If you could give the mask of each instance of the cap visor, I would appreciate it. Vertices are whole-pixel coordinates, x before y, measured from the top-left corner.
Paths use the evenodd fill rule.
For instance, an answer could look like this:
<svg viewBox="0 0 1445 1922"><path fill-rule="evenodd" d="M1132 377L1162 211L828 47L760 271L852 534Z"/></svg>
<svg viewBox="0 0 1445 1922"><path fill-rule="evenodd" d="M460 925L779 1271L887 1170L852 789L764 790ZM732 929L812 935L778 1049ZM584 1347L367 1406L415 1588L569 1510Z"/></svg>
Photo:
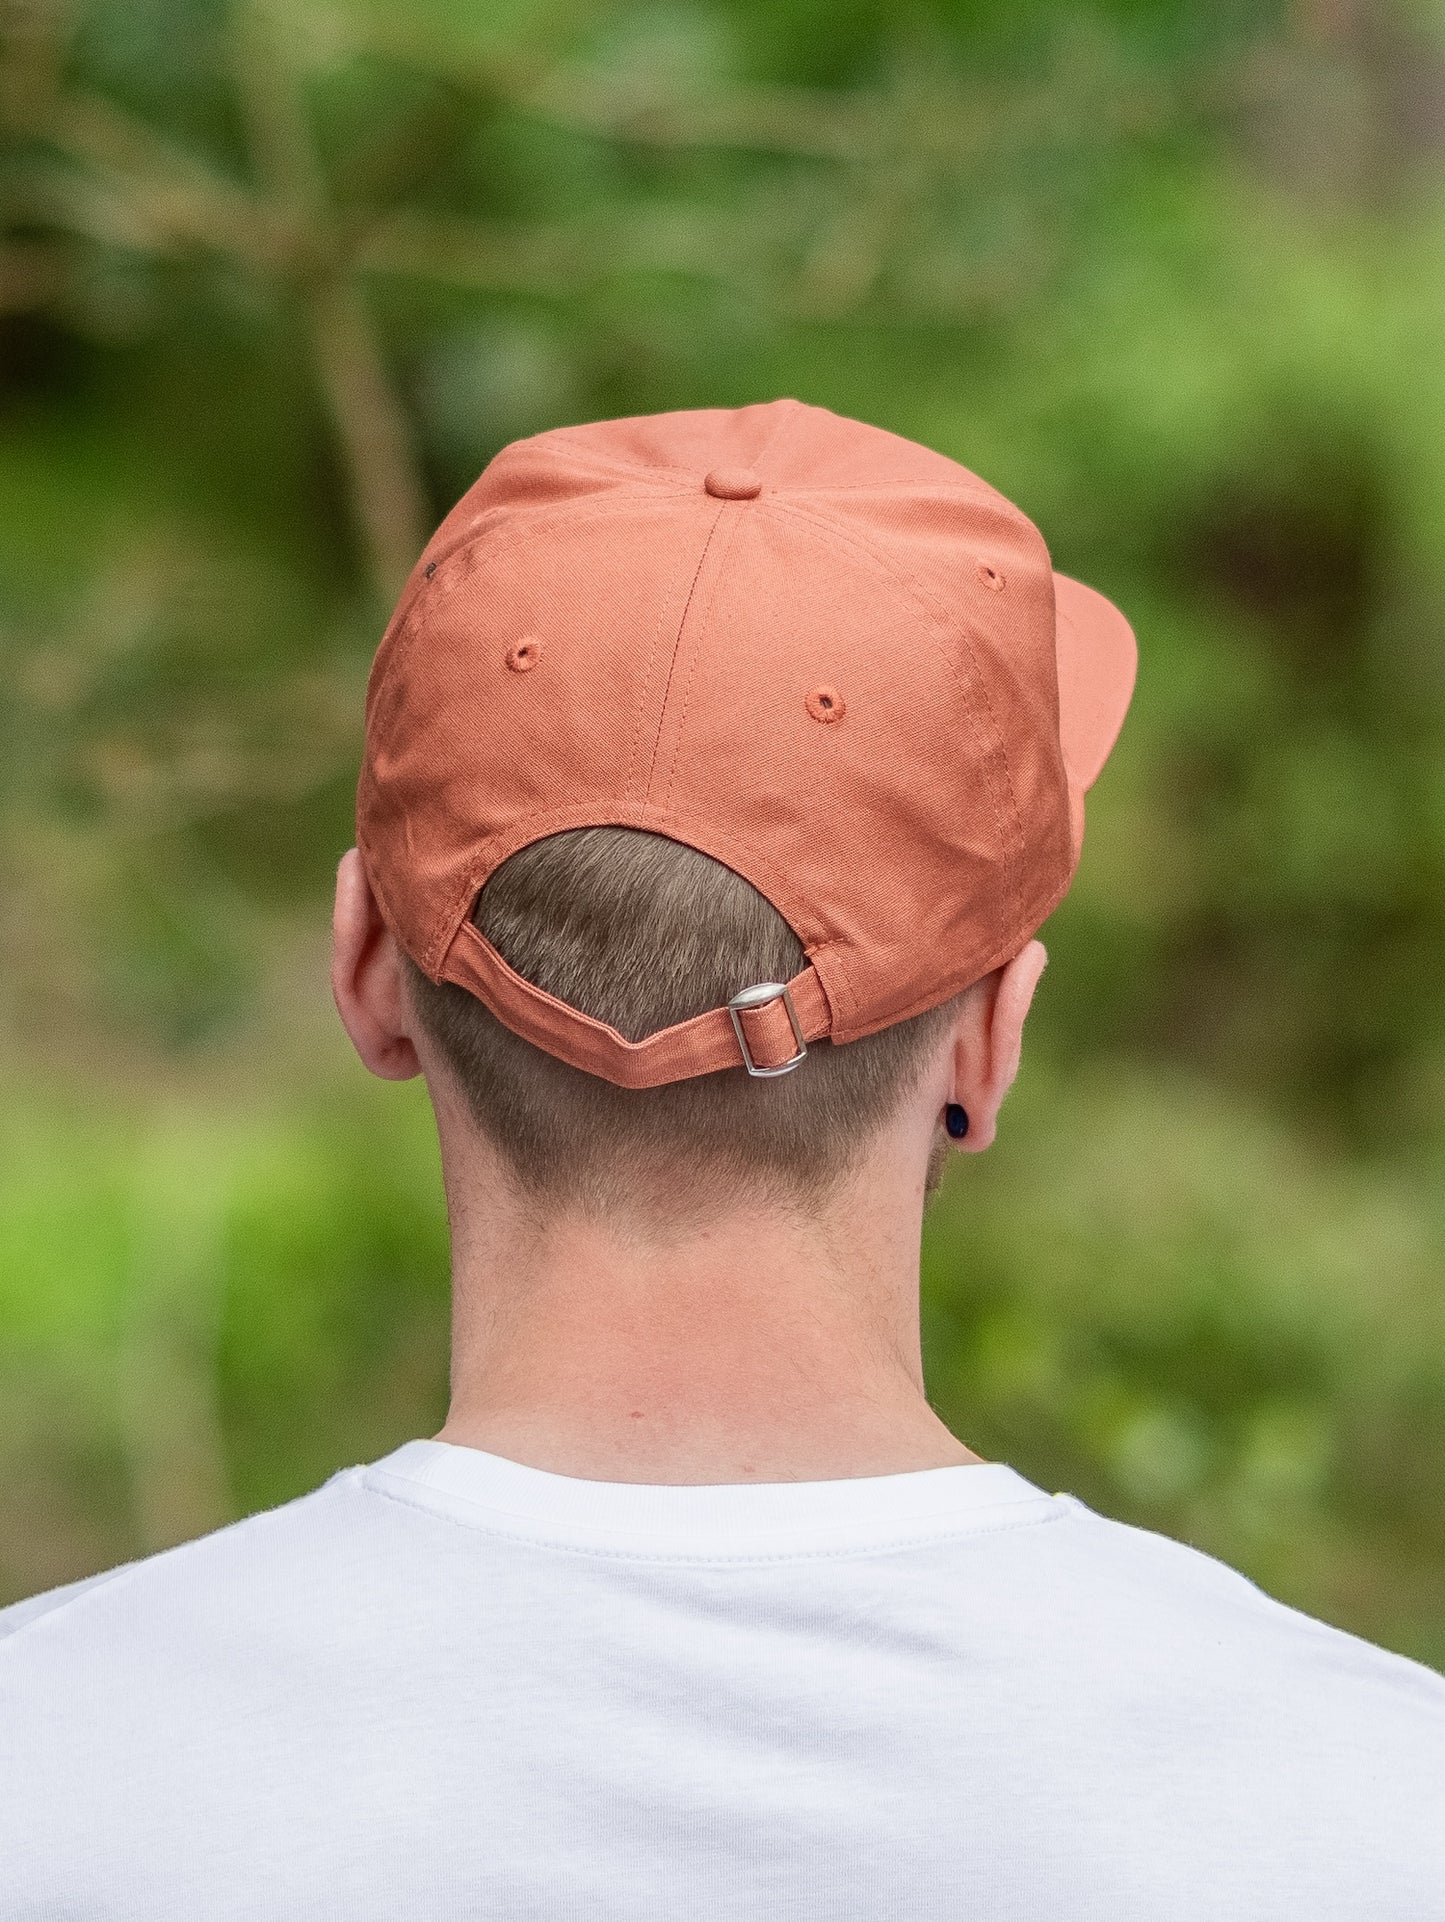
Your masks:
<svg viewBox="0 0 1445 1922"><path fill-rule="evenodd" d="M1061 744L1070 790L1080 796L1098 777L1119 735L1134 689L1138 653L1132 629L1119 611L1098 592L1057 572L1054 576Z"/></svg>

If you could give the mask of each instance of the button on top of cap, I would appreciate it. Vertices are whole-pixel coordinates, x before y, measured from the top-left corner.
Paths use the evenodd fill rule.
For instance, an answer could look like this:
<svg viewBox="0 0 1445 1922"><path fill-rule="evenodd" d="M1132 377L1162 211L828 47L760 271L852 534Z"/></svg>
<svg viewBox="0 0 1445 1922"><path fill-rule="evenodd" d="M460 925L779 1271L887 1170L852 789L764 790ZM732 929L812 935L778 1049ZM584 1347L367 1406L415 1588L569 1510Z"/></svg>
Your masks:
<svg viewBox="0 0 1445 1922"><path fill-rule="evenodd" d="M741 500L754 498L761 492L762 481L750 467L719 467L708 472L704 480L704 488L709 495L725 500Z"/></svg>

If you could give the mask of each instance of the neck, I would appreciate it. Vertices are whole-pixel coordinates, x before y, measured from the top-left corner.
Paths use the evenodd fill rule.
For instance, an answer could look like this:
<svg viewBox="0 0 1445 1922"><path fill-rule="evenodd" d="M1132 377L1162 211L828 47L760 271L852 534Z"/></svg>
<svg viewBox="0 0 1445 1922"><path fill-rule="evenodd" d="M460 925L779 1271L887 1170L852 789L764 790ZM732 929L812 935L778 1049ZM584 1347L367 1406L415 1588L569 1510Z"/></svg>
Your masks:
<svg viewBox="0 0 1445 1922"><path fill-rule="evenodd" d="M927 1146L890 1137L815 1217L750 1204L684 1233L575 1212L542 1217L519 1201L489 1148L464 1121L437 1105L453 1244L453 1400L439 1439L492 1452L555 1473L595 1480L672 1483L820 1480L892 1474L977 1461L927 1405L921 1361L918 1264Z"/></svg>

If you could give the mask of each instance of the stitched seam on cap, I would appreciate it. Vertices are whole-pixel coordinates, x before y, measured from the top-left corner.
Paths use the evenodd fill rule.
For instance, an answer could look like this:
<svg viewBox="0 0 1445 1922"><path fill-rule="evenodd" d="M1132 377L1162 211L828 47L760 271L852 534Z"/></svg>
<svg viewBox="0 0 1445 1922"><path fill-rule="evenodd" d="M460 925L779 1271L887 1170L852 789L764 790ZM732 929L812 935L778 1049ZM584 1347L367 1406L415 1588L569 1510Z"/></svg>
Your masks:
<svg viewBox="0 0 1445 1922"><path fill-rule="evenodd" d="M659 718L659 730L643 796L650 800L663 719L667 713L678 656L686 630L694 592L713 539L728 504L723 502L710 530L679 626L678 636ZM681 711L677 725L672 761L669 771L664 807L670 809L688 705L698 657L698 646L693 644ZM792 411L784 408L775 419L770 432L754 458L754 466L761 461L794 419L799 403L792 403ZM709 592L708 613L715 598L727 557L738 529L739 517L736 513Z"/></svg>
<svg viewBox="0 0 1445 1922"><path fill-rule="evenodd" d="M804 404L790 398L778 403L780 410L767 437L749 465L755 469L774 448L779 441L795 423Z"/></svg>
<svg viewBox="0 0 1445 1922"><path fill-rule="evenodd" d="M637 715L622 792L631 795L638 751L642 738L648 699L652 684L654 662L667 617L667 611L665 603L655 623L649 649L637 711ZM714 529L710 527L702 549L705 556ZM666 704L665 698L657 716L659 731ZM679 619L679 635L686 618L686 605ZM688 595L688 605L696 583L697 575L696 571ZM698 565L700 572L703 556L700 555ZM654 741L654 759L657 746Z"/></svg>
<svg viewBox="0 0 1445 1922"><path fill-rule="evenodd" d="M868 545L792 501L775 496L769 504L781 513L789 513L858 554L862 559L933 613L934 618L947 627L953 624L948 611L928 591L891 566ZM1021 874L1024 839L1023 829L1006 746L978 659L973 636L966 624L957 623L973 659L975 676L1002 765L1009 810L1013 818L1014 846L1010 864L1009 891L1016 920L1021 911ZM960 691L967 698L969 690L948 648L935 633L935 645ZM999 830L1005 826L995 796L989 795Z"/></svg>
<svg viewBox="0 0 1445 1922"><path fill-rule="evenodd" d="M700 650L700 642L712 613L729 555L742 523L744 503L737 503L731 515L731 523L721 548L708 593L706 610L699 615L699 637L693 640L676 731L672 758L663 806L670 810L692 687ZM686 612L680 628L679 641L688 624Z"/></svg>
<svg viewBox="0 0 1445 1922"><path fill-rule="evenodd" d="M501 500L470 510L468 498L499 459L509 450L504 447L432 532L413 565L407 581L389 619L383 643L392 630L407 620L419 597L430 589L436 573L474 542L487 536L489 521L521 511L514 503ZM694 491L682 474L674 474L672 488L658 488L653 498L688 495ZM435 572L427 577L421 565L427 560ZM577 501L588 500L591 496L580 496ZM608 471L598 462L598 471Z"/></svg>
<svg viewBox="0 0 1445 1922"><path fill-rule="evenodd" d="M679 464L663 465L592 453L585 442L569 442L564 445L544 444L556 430L548 430L547 434L527 438L499 451L494 460L500 459L513 447L529 447L532 452L550 460L578 459L579 464L590 459L598 471L654 475L669 478L677 491L692 494L695 490L695 483L689 483L690 468Z"/></svg>
<svg viewBox="0 0 1445 1922"><path fill-rule="evenodd" d="M844 945L840 940L830 939L805 950L806 956L813 968L822 987L831 1018L828 1038L832 1039L833 1026L847 1026L846 1020L839 1020L839 987L846 998L850 1008L856 1005L851 979L848 969ZM841 982L834 978L841 975Z"/></svg>
<svg viewBox="0 0 1445 1922"><path fill-rule="evenodd" d="M448 559L481 550L484 539L486 559L499 559L534 538L539 528L560 520L583 520L626 512L637 504L630 499L607 495L572 501L541 510L521 510L518 524L489 540L481 534L449 550ZM381 678L370 698L373 704L397 673L399 664L410 652L415 640L415 616L422 610L429 614L452 599L469 576L453 570L436 575L412 604L405 619L398 624Z"/></svg>
<svg viewBox="0 0 1445 1922"><path fill-rule="evenodd" d="M842 976L850 1010L857 1012L858 998L845 944L836 942L830 946L829 957L830 963L836 963L837 970Z"/></svg>
<svg viewBox="0 0 1445 1922"><path fill-rule="evenodd" d="M1021 509L979 476L951 483L941 478L925 480L869 481L850 483L780 483L774 492L787 497L803 497L855 492L898 493L906 495L935 494L943 498L958 494L975 503L981 495L985 503L1007 509L1016 522L1027 524L1034 533L1039 532Z"/></svg>
<svg viewBox="0 0 1445 1922"><path fill-rule="evenodd" d="M651 797L658 750L671 696L672 685L694 595L727 504L720 503L705 540L680 618L662 701L658 717L658 726L643 792L644 803Z"/></svg>
<svg viewBox="0 0 1445 1922"><path fill-rule="evenodd" d="M500 560L535 537L539 522L545 526L557 521L583 521L627 512L635 503L612 494L565 503L531 516L484 545L485 561ZM378 700L414 647L425 621L435 617L476 571L475 566L465 572L453 571L416 602L395 636L374 698ZM435 952L438 969L476 890L460 895L456 893L427 921L420 945L427 956ZM483 552L480 540L470 548L457 548L453 553ZM430 973L432 963L424 960L421 965Z"/></svg>

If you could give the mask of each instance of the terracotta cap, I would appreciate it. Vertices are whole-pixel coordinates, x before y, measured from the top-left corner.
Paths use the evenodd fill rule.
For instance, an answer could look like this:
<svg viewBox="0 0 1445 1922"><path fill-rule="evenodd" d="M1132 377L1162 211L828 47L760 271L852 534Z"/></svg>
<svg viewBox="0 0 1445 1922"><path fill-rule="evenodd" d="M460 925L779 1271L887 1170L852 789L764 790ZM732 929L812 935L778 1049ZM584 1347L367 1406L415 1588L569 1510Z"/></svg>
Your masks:
<svg viewBox="0 0 1445 1922"><path fill-rule="evenodd" d="M670 413L556 429L505 447L446 518L420 558L380 646L369 681L357 841L392 931L429 977L466 986L515 1032L578 1068L625 1086L645 1087L729 1067L788 1072L820 1036L844 1043L935 1006L1018 952L1064 896L1082 851L1084 793L1103 767L1130 702L1137 655L1128 622L1102 595L1053 572L1043 538L1020 510L954 460L874 427L787 398L738 409ZM631 826L678 840L732 867L765 895L796 933L808 961L793 981L738 1007L716 1007L636 1043L517 976L470 919L481 887L512 852L547 835L590 825Z"/></svg>

